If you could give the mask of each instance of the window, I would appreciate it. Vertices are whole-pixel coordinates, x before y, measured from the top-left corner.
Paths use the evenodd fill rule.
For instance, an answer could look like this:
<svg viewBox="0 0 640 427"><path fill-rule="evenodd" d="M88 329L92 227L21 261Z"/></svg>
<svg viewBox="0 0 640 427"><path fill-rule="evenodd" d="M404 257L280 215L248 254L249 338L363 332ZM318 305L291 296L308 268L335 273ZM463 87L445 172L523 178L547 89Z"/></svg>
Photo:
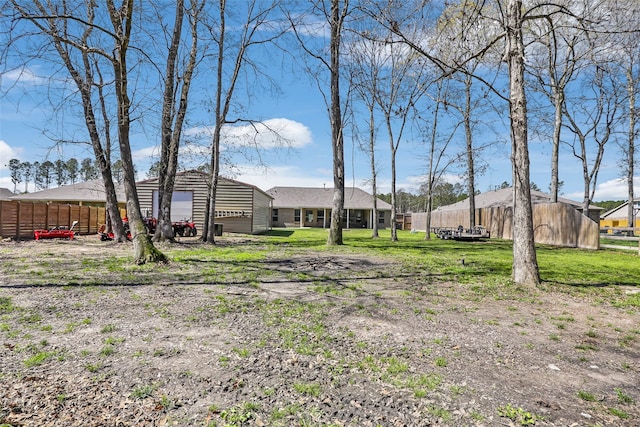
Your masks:
<svg viewBox="0 0 640 427"><path fill-rule="evenodd" d="M380 224L384 224L385 222L385 215L384 211L379 211L378 214L378 223Z"/></svg>
<svg viewBox="0 0 640 427"><path fill-rule="evenodd" d="M305 221L308 222L312 222L313 220L313 210L306 210L305 213Z"/></svg>
<svg viewBox="0 0 640 427"><path fill-rule="evenodd" d="M295 209L294 212L294 221L299 223L301 215L301 210L299 209Z"/></svg>
<svg viewBox="0 0 640 427"><path fill-rule="evenodd" d="M324 222L325 214L325 213L324 209L321 209L317 210L317 215L316 215L318 223L319 222Z"/></svg>
<svg viewBox="0 0 640 427"><path fill-rule="evenodd" d="M278 209L272 209L272 222L274 223L278 222Z"/></svg>

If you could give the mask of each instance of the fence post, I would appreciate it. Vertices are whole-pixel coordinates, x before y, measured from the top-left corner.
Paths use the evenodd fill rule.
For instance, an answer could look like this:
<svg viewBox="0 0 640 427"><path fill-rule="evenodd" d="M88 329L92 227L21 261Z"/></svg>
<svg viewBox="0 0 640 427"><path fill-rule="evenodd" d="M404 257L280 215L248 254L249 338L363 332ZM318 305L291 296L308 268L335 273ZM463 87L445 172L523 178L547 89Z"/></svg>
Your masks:
<svg viewBox="0 0 640 427"><path fill-rule="evenodd" d="M21 213L21 203L22 202L18 201L17 212L17 214L16 219L17 217L16 226L16 236L15 234L16 241L20 241L20 233Z"/></svg>

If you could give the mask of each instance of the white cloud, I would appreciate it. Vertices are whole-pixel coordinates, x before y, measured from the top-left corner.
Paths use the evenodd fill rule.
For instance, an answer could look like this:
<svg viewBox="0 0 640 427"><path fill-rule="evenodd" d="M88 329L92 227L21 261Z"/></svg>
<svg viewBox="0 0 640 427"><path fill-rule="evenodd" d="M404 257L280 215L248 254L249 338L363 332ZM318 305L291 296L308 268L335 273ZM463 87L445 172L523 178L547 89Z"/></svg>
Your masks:
<svg viewBox="0 0 640 427"><path fill-rule="evenodd" d="M627 183L625 179L616 178L616 179L609 180L602 183L597 186L594 198L596 200L626 200L628 197ZM634 179L634 189L635 197L639 197L640 185L640 177L636 176ZM580 194L580 199L583 199L583 194Z"/></svg>
<svg viewBox="0 0 640 427"><path fill-rule="evenodd" d="M152 146L144 148L138 150L132 151L132 157L134 161L138 161L149 160L152 158L159 156L159 148L155 146Z"/></svg>
<svg viewBox="0 0 640 427"><path fill-rule="evenodd" d="M235 167L237 174L235 178L239 181L253 185L263 190L267 190L273 187L278 186L313 187L323 187L321 186L333 187L333 180L331 172L323 169L304 170L297 166L284 165L272 166L266 170L263 168L256 168L249 165Z"/></svg>
<svg viewBox="0 0 640 427"><path fill-rule="evenodd" d="M223 127L221 136L222 140L222 145L230 147L254 147L258 149L265 150L277 148L300 148L310 144L313 142L311 131L308 127L301 123L284 118L274 118L252 124L245 124L238 126L227 125ZM214 128L210 126L190 128L185 134L186 136L201 137L211 137Z"/></svg>
<svg viewBox="0 0 640 427"><path fill-rule="evenodd" d="M13 148L3 140L0 140L0 170L8 169L9 160L16 158L20 159L20 156L22 149L15 149Z"/></svg>
<svg viewBox="0 0 640 427"><path fill-rule="evenodd" d="M17 84L19 83L29 85L39 85L47 83L47 78L41 77L37 75L37 67L33 70L27 67L20 67L7 72L3 75L3 79L11 84Z"/></svg>

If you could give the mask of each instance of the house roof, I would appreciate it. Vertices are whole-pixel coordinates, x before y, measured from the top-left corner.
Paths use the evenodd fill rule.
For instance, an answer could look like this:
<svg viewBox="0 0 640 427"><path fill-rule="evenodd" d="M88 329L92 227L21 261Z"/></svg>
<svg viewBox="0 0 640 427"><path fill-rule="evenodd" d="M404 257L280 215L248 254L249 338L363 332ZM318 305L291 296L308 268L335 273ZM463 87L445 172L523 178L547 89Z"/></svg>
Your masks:
<svg viewBox="0 0 640 427"><path fill-rule="evenodd" d="M628 204L628 200L618 206L606 212L601 215L601 219L628 219L628 209L627 211ZM634 204L636 207L640 206L640 198L634 199Z"/></svg>
<svg viewBox="0 0 640 427"><path fill-rule="evenodd" d="M265 192L274 198L273 205L274 208L331 208L333 204L333 188L293 187L273 187ZM356 187L345 188L344 195L344 209L372 209L372 195ZM378 198L376 207L380 210L390 210L392 206Z"/></svg>
<svg viewBox="0 0 640 427"><path fill-rule="evenodd" d="M503 189L477 194L475 197L475 205L476 209L481 208L487 208L503 206L513 206L513 188L509 187ZM468 198L453 204L439 207L434 211L444 211L463 210L469 208L469 198ZM551 195L535 190L531 190L531 200L532 204L543 203L551 203ZM558 197L558 202L562 202L574 206L577 210L582 210L582 203L569 199ZM603 210L603 208L590 204L589 209L593 211Z"/></svg>
<svg viewBox="0 0 640 427"><path fill-rule="evenodd" d="M8 200L10 197L16 195L12 191L6 188L0 188L0 200Z"/></svg>
<svg viewBox="0 0 640 427"><path fill-rule="evenodd" d="M58 202L72 201L95 202L105 202L106 195L102 179L96 179L69 185L63 185L58 187L30 193L25 193L12 196L10 200L24 200L35 201ZM120 186L116 185L116 193L118 202L124 203L126 200L124 189Z"/></svg>

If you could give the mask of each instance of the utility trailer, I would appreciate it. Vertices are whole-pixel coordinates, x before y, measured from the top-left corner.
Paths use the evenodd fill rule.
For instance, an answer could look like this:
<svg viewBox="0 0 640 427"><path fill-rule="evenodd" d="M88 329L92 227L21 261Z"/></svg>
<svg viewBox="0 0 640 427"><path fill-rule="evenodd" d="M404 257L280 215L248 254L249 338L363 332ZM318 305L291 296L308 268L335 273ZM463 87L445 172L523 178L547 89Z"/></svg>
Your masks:
<svg viewBox="0 0 640 427"><path fill-rule="evenodd" d="M473 241L488 239L490 238L490 233L484 226L480 225L465 229L462 225L455 227L442 227L434 229L434 233L441 239L446 240Z"/></svg>

